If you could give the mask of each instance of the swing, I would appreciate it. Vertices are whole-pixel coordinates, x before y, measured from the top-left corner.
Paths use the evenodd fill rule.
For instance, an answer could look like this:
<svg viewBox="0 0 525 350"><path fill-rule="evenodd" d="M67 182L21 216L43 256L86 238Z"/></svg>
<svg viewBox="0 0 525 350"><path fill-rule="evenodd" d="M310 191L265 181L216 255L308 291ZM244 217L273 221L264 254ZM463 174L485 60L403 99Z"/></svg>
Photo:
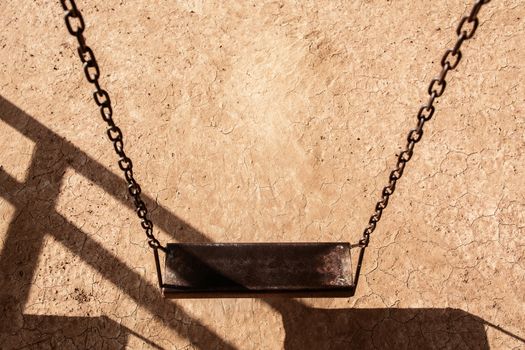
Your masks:
<svg viewBox="0 0 525 350"><path fill-rule="evenodd" d="M464 41L472 38L478 26L479 21L477 16L481 7L491 0L476 0L469 15L462 17L456 30L457 38L454 48L446 50L441 60L442 70L437 78L432 79L428 88L429 99L417 112L417 126L408 133L406 147L398 156L396 166L389 176L388 185L383 188L381 196L359 242L353 245L341 242L329 243L172 243L162 246L153 233L153 223L148 217L148 211L141 197L141 188L134 178L132 160L124 153L123 134L112 118L113 112L109 94L99 84L100 70L92 50L86 43L83 34L85 27L83 18L74 0L60 0L65 13L65 21L68 32L78 40L78 52L87 79L96 89L93 96L103 119L108 125L107 134L119 158L118 164L124 175L139 218L153 252L159 285L165 297L174 298L229 297L256 297L272 295L295 297L349 297L354 295L358 281L365 250L369 243L370 237L387 206L390 196L394 193L397 181L401 178L407 162L411 159L415 145L421 140L424 124L432 118L435 110L434 101L443 94L446 86L445 78L448 72L456 68L462 56L460 48ZM352 273L351 251L354 247L359 249L354 277ZM159 250L165 254L164 275L161 270Z"/></svg>

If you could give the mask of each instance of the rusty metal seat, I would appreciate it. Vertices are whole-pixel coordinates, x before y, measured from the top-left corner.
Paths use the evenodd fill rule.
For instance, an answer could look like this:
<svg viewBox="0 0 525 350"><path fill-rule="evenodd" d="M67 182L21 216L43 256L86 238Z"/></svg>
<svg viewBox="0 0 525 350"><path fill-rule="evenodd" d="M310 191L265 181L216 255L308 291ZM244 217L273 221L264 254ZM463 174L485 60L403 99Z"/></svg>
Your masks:
<svg viewBox="0 0 525 350"><path fill-rule="evenodd" d="M237 297L256 297L278 295L290 297L348 297L354 294L354 282L352 278L352 271L350 251L352 246L348 243L224 243L178 244L169 243L167 247L162 288L165 297L176 298Z"/></svg>

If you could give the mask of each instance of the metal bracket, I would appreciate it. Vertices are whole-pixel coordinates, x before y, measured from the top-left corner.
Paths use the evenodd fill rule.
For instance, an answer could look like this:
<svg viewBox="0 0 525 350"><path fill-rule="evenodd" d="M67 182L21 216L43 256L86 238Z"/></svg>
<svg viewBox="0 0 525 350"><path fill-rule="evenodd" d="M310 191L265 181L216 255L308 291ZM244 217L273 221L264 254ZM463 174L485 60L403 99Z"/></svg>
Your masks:
<svg viewBox="0 0 525 350"><path fill-rule="evenodd" d="M153 249L154 253L154 256L157 274L159 286L160 290L161 288L161 291L164 286L162 276L158 251L157 247Z"/></svg>

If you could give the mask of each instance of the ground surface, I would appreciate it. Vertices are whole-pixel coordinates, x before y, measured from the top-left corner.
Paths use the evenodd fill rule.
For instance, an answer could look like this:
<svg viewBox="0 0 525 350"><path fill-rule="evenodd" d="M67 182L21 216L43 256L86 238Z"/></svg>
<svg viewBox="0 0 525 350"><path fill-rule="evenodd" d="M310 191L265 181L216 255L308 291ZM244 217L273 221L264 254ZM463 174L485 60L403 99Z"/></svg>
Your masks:
<svg viewBox="0 0 525 350"><path fill-rule="evenodd" d="M480 25L474 39L464 45L462 63L449 77L446 91L374 235L356 296L350 299L164 301L158 294L153 260L126 193L124 181L91 94L93 89L84 79L73 38L67 34L58 1L5 1L0 2L0 339L0 349L41 348L291 349L410 348L487 349L525 348L525 102L525 8L521 1L493 1L480 11ZM472 2L463 0L431 1L206 2L78 1L88 26L86 37L98 58L102 73L101 82L111 93L115 114L162 242L171 241L357 241L399 152L432 77L438 73L441 54L455 42L455 26Z"/></svg>

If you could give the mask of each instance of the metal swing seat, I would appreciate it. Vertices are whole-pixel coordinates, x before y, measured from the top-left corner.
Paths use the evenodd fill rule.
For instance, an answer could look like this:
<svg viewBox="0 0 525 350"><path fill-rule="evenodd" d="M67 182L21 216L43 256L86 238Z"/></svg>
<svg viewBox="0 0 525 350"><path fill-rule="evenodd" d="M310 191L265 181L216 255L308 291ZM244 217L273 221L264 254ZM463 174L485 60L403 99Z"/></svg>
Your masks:
<svg viewBox="0 0 525 350"><path fill-rule="evenodd" d="M293 297L348 297L354 294L354 283L350 252L351 248L350 243L211 243L193 244L169 243L166 248L166 255L163 279L158 268L161 289L165 297L178 298L221 297L256 297L278 295Z"/></svg>
<svg viewBox="0 0 525 350"><path fill-rule="evenodd" d="M435 111L434 100L443 94L446 86L445 78L448 72L456 68L462 56L460 49L463 42L472 38L478 26L478 11L490 0L476 0L469 15L462 17L456 30L458 37L454 47L446 51L441 60L442 69L438 77L433 79L428 88L429 99L425 105L421 106L417 114L417 127L409 132L405 149L399 153L395 169L390 173L388 185L383 188L382 194L358 244L336 243L170 243L163 247L153 234L153 224L148 217L148 211L141 197L141 188L134 178L132 161L125 154L122 133L112 118L113 112L109 94L99 84L100 71L93 52L86 44L83 34L86 25L74 0L60 0L64 10L67 29L78 41L78 53L82 62L87 80L96 87L93 96L103 119L108 125L107 133L119 158L119 166L124 173L128 186L128 191L133 198L136 211L154 254L158 281L164 296L171 298L235 297L255 297L277 295L292 297L349 297L354 295L358 281L365 250L369 243L370 236L388 203L389 197L394 193L397 181L401 178L407 162L411 159L415 144L421 140L425 123L431 119ZM351 249L359 247L354 275L353 275ZM161 268L159 250L165 253L164 269Z"/></svg>

